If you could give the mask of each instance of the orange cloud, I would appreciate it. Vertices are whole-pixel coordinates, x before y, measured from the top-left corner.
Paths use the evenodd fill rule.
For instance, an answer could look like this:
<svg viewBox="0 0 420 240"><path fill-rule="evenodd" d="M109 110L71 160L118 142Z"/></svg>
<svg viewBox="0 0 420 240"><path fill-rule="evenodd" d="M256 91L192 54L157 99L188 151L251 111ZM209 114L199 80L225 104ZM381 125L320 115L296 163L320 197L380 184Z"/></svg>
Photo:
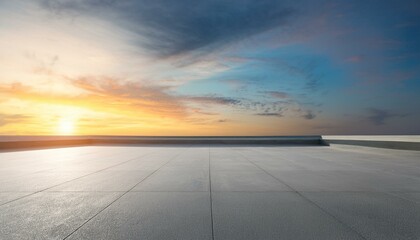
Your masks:
<svg viewBox="0 0 420 240"><path fill-rule="evenodd" d="M182 103L175 98L165 92L165 88L144 86L130 83L122 84L116 80L111 78L98 80L94 79L83 78L72 81L75 86L87 92L76 96L53 93L40 92L33 88L17 83L6 85L0 85L0 91L4 94L10 97L31 102L38 102L43 103L82 107L101 112L115 113L120 114L139 115L145 117L159 117L182 118L186 116L186 110Z"/></svg>
<svg viewBox="0 0 420 240"><path fill-rule="evenodd" d="M109 132L113 130L115 134L121 134L122 129L131 129L138 132L138 128L145 129L165 129L165 131L173 131L177 129L192 129L199 126L209 125L208 129L219 123L220 118L219 114L208 112L209 105L224 106L237 104L237 100L216 96L181 96L172 94L169 86L155 86L147 84L128 82L119 79L108 77L84 77L73 79L66 77L61 77L66 79L69 84L81 90L79 95L54 92L46 92L45 88L39 89L18 83L0 85L0 95L8 99L14 99L24 103L29 109L19 112L32 115L30 124L43 128L42 133L48 132L48 129L56 129L54 123L64 116L78 119L77 123L84 133L92 133L93 129ZM8 113L14 113L13 107L9 106Z"/></svg>
<svg viewBox="0 0 420 240"><path fill-rule="evenodd" d="M98 104L105 105L106 109L110 108L127 109L131 114L135 111L155 117L183 118L187 116L187 109L181 101L167 92L169 89L168 87L143 85L136 83L122 83L118 79L106 77L104 78L90 78L84 77L73 80L72 82L75 86L88 92L87 96L85 95L91 102L97 102Z"/></svg>

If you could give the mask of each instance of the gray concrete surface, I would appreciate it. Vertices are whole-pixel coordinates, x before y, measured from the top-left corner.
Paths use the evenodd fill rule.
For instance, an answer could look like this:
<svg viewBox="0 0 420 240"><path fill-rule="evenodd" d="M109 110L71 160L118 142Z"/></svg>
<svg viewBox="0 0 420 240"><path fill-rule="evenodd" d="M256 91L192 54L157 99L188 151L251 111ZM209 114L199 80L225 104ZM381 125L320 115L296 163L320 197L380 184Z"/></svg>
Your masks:
<svg viewBox="0 0 420 240"><path fill-rule="evenodd" d="M156 146L90 146L0 153L0 239L221 239L372 239L420 239L420 151L397 150L338 145L328 147L316 146L204 146Z"/></svg>

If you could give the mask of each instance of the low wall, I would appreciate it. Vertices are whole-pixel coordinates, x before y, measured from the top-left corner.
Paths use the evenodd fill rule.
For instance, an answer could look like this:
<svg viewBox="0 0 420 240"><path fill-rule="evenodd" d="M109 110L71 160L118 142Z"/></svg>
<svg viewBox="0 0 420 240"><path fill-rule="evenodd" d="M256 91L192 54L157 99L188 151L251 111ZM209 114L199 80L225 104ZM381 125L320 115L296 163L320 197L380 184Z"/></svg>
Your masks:
<svg viewBox="0 0 420 240"><path fill-rule="evenodd" d="M83 136L79 137L75 136L0 136L0 150L14 150L25 149L48 148L60 147L77 146L104 145L135 145L158 144L186 144L190 145L199 144L241 145L326 145L321 136L287 136L265 137L149 137L127 136Z"/></svg>
<svg viewBox="0 0 420 240"><path fill-rule="evenodd" d="M162 144L169 145L178 144L195 145L199 144L210 145L300 145L325 146L331 144L338 144L353 145L371 147L408 150L416 150L420 151L420 136L416 135L401 136L387 135L377 135L373 136L361 135L333 135L315 136L289 136L251 137L155 137L133 136L0 136L0 150L5 151L27 149L49 148L79 146L106 145L133 145Z"/></svg>

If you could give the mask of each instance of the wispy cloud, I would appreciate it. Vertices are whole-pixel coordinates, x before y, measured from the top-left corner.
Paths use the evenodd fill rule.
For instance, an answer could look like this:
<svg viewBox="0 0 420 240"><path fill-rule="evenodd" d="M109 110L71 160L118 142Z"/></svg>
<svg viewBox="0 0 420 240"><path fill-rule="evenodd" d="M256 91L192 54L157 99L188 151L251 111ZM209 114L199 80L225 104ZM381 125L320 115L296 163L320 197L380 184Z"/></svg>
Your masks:
<svg viewBox="0 0 420 240"><path fill-rule="evenodd" d="M280 71L289 76L300 79L303 83L302 90L312 92L319 90L321 86L321 81L324 75L320 70L321 66L321 62L317 59L313 59L310 57L295 57L291 59L286 59L279 55L270 56L266 57L258 57L246 58L250 61L254 61L259 62L266 66L275 67L275 71L278 72Z"/></svg>
<svg viewBox="0 0 420 240"><path fill-rule="evenodd" d="M32 117L31 116L20 114L8 114L0 113L0 127L4 126L8 124L19 123L27 120Z"/></svg>
<svg viewBox="0 0 420 240"><path fill-rule="evenodd" d="M222 79L224 80L220 80L220 82L226 84L233 90L237 91L241 90L245 90L248 84L246 81L244 81L237 79Z"/></svg>
<svg viewBox="0 0 420 240"><path fill-rule="evenodd" d="M96 77L90 76L71 79L71 78L66 79L74 86L84 92L77 95L69 95L57 93L50 93L40 92L33 88L19 83L0 85L0 89L4 94L8 94L14 98L31 101L47 103L53 103L68 105L76 105L100 111L157 118L161 117L178 119L187 118L191 115L196 114L212 116L218 114L207 111L209 105L230 106L240 106L241 100L229 97L225 97L213 94L200 96L180 95L173 92L171 87L133 82L129 82L121 79L109 77Z"/></svg>
<svg viewBox="0 0 420 240"><path fill-rule="evenodd" d="M377 126L386 124L387 121L392 118L399 117L403 117L407 115L402 114L398 114L385 109L374 108L370 108L366 110L368 111L368 116L369 117L367 117L370 122Z"/></svg>
<svg viewBox="0 0 420 240"><path fill-rule="evenodd" d="M360 55L352 55L354 56L347 57L345 60L349 62L355 63L359 63L363 61L365 57L366 56Z"/></svg>
<svg viewBox="0 0 420 240"><path fill-rule="evenodd" d="M289 98L289 94L285 93L287 92L273 91L266 91L262 92L264 93L271 97L279 99L285 99Z"/></svg>
<svg viewBox="0 0 420 240"><path fill-rule="evenodd" d="M189 101L197 103L206 104L211 104L230 105L236 105L240 103L241 101L238 99L227 97L222 97L214 95L209 95L205 96L189 96L179 97L179 99L181 99L185 101Z"/></svg>
<svg viewBox="0 0 420 240"><path fill-rule="evenodd" d="M119 79L103 77L99 78L91 77L84 77L82 78L75 79L71 82L76 86L89 92L89 96L98 98L102 98L112 106L125 106L158 115L173 116L181 116L185 115L186 108L179 99L169 93L168 94L169 87L163 86L158 86L129 82L124 82Z"/></svg>
<svg viewBox="0 0 420 240"><path fill-rule="evenodd" d="M270 0L264 1L242 0L234 0L228 1L220 0L176 1L157 0L153 1L141 0L118 1L98 0L66 1L43 0L42 5L53 12L61 14L70 13L74 15L83 13L99 16L106 14L116 16L112 19L122 27L138 34L141 46L160 56L164 57L178 55L198 50L202 52L219 48L234 41L240 40L268 30L282 26L294 11L282 1Z"/></svg>
<svg viewBox="0 0 420 240"><path fill-rule="evenodd" d="M312 119L316 118L316 114L311 111L312 110L307 110L305 114L302 115L303 118L308 120L312 120Z"/></svg>
<svg viewBox="0 0 420 240"><path fill-rule="evenodd" d="M260 116L275 117L283 117L283 114L278 112L265 112L261 113L257 113L254 115Z"/></svg>

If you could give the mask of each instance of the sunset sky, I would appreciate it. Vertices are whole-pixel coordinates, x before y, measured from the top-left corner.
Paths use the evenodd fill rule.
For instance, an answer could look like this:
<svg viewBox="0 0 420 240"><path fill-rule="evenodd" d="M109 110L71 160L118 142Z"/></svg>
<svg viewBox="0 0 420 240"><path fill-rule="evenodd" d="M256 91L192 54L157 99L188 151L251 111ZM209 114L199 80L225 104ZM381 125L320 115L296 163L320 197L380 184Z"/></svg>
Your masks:
<svg viewBox="0 0 420 240"><path fill-rule="evenodd" d="M420 134L420 2L416 0L293 1L271 0L197 0L193 1L173 0L121 0L22 0L16 1L0 0L0 134L5 135L100 135L294 135L317 134Z"/></svg>

